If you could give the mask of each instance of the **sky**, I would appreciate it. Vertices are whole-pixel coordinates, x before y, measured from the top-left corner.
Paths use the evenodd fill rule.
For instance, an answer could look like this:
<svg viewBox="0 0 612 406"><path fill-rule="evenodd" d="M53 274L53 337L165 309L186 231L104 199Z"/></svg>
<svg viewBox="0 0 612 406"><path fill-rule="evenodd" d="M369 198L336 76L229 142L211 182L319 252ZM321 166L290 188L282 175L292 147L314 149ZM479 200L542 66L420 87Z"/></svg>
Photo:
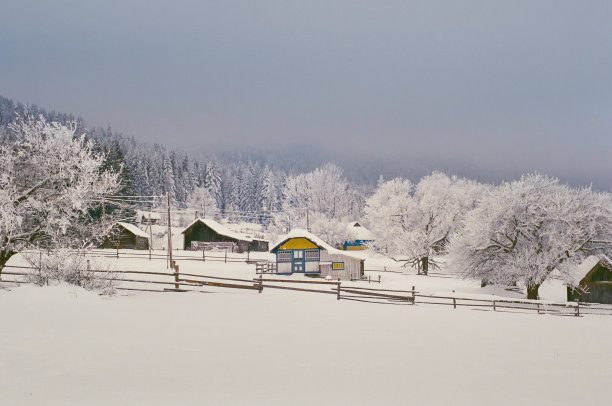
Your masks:
<svg viewBox="0 0 612 406"><path fill-rule="evenodd" d="M514 177L523 172L542 171L574 184L593 184L600 189L612 190L612 1L469 1L315 1L141 1L0 1L0 94L14 100L81 116L89 125L108 126L142 140L164 143L193 151L240 149L324 151L327 155L367 161L371 164L428 162L452 171L467 168L477 176L492 173Z"/></svg>

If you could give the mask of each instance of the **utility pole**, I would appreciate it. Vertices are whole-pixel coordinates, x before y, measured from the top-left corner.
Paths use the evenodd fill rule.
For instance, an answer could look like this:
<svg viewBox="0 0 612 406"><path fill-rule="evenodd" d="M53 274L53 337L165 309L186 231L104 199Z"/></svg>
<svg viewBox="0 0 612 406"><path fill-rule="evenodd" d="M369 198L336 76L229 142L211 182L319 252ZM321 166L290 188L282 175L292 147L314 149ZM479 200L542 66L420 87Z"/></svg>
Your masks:
<svg viewBox="0 0 612 406"><path fill-rule="evenodd" d="M102 209L103 225L105 228L106 224L106 215L105 204L105 200L103 200L102 203Z"/></svg>
<svg viewBox="0 0 612 406"><path fill-rule="evenodd" d="M169 191L167 195L168 211L168 254L170 267L173 267L172 248L172 239L171 218L170 197Z"/></svg>
<svg viewBox="0 0 612 406"><path fill-rule="evenodd" d="M149 211L148 219L148 223L147 227L149 230L149 238L150 236L149 245L149 260L151 260L152 242L153 242L152 237L152 231L151 218L151 214Z"/></svg>
<svg viewBox="0 0 612 406"><path fill-rule="evenodd" d="M307 206L306 211L306 217L307 227L307 231L310 232L309 221L309 209Z"/></svg>

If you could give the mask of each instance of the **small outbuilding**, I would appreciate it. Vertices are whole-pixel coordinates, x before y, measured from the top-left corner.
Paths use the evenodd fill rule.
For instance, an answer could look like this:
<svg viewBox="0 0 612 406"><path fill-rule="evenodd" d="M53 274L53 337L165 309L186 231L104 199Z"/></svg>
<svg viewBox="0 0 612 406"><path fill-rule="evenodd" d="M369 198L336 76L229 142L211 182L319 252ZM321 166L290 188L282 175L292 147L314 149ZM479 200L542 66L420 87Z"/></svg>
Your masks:
<svg viewBox="0 0 612 406"><path fill-rule="evenodd" d="M374 236L368 229L364 227L358 222L352 222L347 225L347 232L349 239L342 244L342 249L346 251L355 250L363 250L367 249L369 244L374 240Z"/></svg>
<svg viewBox="0 0 612 406"><path fill-rule="evenodd" d="M112 248L144 250L149 250L149 236L143 231L136 226L132 224L121 222L119 222L114 225L106 236L100 248Z"/></svg>
<svg viewBox="0 0 612 406"><path fill-rule="evenodd" d="M203 246L198 242L219 243L234 243L236 247L237 252L256 251L268 252L268 242L261 239L254 239L250 237L230 230L226 227L211 219L200 218L195 220L187 226L183 232L184 236L184 250L196 250Z"/></svg>
<svg viewBox="0 0 612 406"><path fill-rule="evenodd" d="M136 212L136 217L137 223L144 224L142 225L147 225L150 223L151 225L155 225L159 223L161 219L161 217L160 213L155 212L151 212L141 211L140 210Z"/></svg>
<svg viewBox="0 0 612 406"><path fill-rule="evenodd" d="M592 255L584 260L582 263L573 270L572 275L577 285L575 288L570 286L567 287L567 301L579 300L581 302L586 302L608 304L612 304L612 262L607 256L603 256Z"/></svg>
<svg viewBox="0 0 612 406"><path fill-rule="evenodd" d="M276 264L277 274L288 275L295 273L325 277L330 276L334 279L340 279L344 280L359 279L364 275L364 259L358 257L332 247L313 234L303 229L294 229L278 241L270 251L276 254Z"/></svg>

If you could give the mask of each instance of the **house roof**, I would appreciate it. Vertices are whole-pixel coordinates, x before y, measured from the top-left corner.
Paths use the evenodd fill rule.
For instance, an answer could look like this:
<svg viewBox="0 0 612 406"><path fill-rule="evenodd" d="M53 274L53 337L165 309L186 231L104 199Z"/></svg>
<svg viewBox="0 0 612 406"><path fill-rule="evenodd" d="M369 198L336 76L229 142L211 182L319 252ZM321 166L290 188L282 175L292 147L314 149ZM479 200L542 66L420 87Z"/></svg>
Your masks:
<svg viewBox="0 0 612 406"><path fill-rule="evenodd" d="M602 263L612 270L612 262L607 256L603 255L592 255L588 257L580 264L571 268L570 273L572 280L576 285L588 275L593 269L597 264Z"/></svg>
<svg viewBox="0 0 612 406"><path fill-rule="evenodd" d="M332 254L343 255L354 258L363 259L359 255L345 251L339 250L331 246L324 241L319 237L303 229L292 229L290 232L279 238L272 248L271 247L270 252L272 252L282 245L288 240L294 238L305 238L309 240L320 248L327 251Z"/></svg>
<svg viewBox="0 0 612 406"><path fill-rule="evenodd" d="M252 242L253 238L230 230L226 227L215 221L211 219L202 218L198 218L191 223L186 227L182 233L186 233L189 229L199 222L204 224L210 228L218 234L238 240L243 241Z"/></svg>
<svg viewBox="0 0 612 406"><path fill-rule="evenodd" d="M144 231L140 229L136 226L132 224L123 222L117 222L117 224L133 234L137 236L143 237L148 239L149 237Z"/></svg>
<svg viewBox="0 0 612 406"><path fill-rule="evenodd" d="M367 228L363 227L360 223L355 221L348 224L347 229L348 234L353 240L357 240L368 241L374 240L374 235Z"/></svg>

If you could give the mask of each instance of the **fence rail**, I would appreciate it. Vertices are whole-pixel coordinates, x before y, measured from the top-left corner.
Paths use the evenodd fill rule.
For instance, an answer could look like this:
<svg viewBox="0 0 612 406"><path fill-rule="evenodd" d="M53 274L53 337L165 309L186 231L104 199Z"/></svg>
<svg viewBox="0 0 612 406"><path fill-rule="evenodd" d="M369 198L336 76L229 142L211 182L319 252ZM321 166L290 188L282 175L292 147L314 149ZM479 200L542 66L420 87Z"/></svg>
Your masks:
<svg viewBox="0 0 612 406"><path fill-rule="evenodd" d="M95 276L104 279L113 279L120 283L135 284L139 287L118 285L115 289L126 291L161 292L181 292L196 291L205 292L198 288L206 287L251 290L261 293L266 289L273 289L336 295L337 300L348 300L369 303L404 305L432 305L451 306L455 309L462 307L477 310L504 311L531 311L541 314L566 315L580 316L585 314L612 315L612 306L579 302L558 303L543 301L514 299L510 298L486 298L464 297L454 295L429 295L418 292L414 286L409 290L371 288L359 286L343 285L341 281L279 279L259 277L249 279L233 278L211 275L184 273L176 265L175 272L156 272L129 270L112 271L92 269L83 272L85 276L87 272L100 275ZM40 269L33 266L6 265L1 276L25 277ZM134 277L136 274L169 278L173 280L153 280ZM16 284L28 282L13 278L13 280L0 280L1 283ZM152 289L153 286L173 286L160 289ZM317 285L321 288L311 288L307 285Z"/></svg>

